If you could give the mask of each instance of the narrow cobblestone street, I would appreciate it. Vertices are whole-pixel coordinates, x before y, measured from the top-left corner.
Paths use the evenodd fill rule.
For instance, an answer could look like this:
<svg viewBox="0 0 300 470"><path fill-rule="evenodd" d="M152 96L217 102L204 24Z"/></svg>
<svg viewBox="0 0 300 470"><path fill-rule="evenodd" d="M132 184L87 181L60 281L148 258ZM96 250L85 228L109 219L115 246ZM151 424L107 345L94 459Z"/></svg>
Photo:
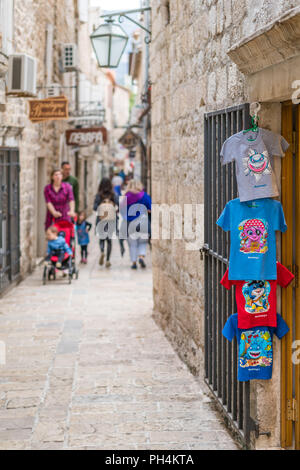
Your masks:
<svg viewBox="0 0 300 470"><path fill-rule="evenodd" d="M152 287L151 270L131 272L127 249L124 259L120 259L118 241L114 242L112 268L108 270L98 265L98 248L93 240L88 266L81 267L79 280L69 286L64 278L43 286L41 280L41 268L1 299L0 318L0 340L6 343L6 366L0 366L0 449L9 449L230 449L237 448L218 416L212 409L208 397L174 351L152 319Z"/></svg>

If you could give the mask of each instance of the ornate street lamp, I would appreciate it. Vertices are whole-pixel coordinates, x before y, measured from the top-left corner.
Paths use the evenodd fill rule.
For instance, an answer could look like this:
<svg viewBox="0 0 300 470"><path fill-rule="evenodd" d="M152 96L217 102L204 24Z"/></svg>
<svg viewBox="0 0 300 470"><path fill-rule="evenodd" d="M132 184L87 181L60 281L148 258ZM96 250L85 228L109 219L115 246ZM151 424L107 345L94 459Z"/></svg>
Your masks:
<svg viewBox="0 0 300 470"><path fill-rule="evenodd" d="M112 18L114 16L119 16L119 22L121 23L125 17L126 18L140 27L147 32L149 36L145 38L146 43L151 42L151 32L142 25L126 15L139 12L150 11L151 7L134 10L123 11L100 16L107 19L105 23L100 25L92 34L90 37L96 56L99 66L103 68L117 68L127 45L129 37L120 25L116 24Z"/></svg>
<svg viewBox="0 0 300 470"><path fill-rule="evenodd" d="M99 66L103 68L114 68L118 67L120 60L127 45L129 37L120 25L116 24L110 17L106 22L106 23L101 25L92 33L91 38L92 43Z"/></svg>

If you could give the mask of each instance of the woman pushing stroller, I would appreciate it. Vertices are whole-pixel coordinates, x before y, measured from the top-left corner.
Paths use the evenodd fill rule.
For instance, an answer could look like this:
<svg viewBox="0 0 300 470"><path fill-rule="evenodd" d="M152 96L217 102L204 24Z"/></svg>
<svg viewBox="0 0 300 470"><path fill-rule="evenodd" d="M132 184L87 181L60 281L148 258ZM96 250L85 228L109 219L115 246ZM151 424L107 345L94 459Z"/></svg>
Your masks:
<svg viewBox="0 0 300 470"><path fill-rule="evenodd" d="M51 175L51 183L45 187L44 191L45 199L47 206L47 212L45 224L46 234L48 241L48 248L43 277L44 284L46 282L47 272L49 281L52 276L55 280L57 268L65 272L66 268L69 272L69 282L71 282L72 276L75 275L78 277L78 271L75 265L75 232L73 219L76 218L74 197L72 187L69 183L62 182L62 174L60 169L54 169Z"/></svg>

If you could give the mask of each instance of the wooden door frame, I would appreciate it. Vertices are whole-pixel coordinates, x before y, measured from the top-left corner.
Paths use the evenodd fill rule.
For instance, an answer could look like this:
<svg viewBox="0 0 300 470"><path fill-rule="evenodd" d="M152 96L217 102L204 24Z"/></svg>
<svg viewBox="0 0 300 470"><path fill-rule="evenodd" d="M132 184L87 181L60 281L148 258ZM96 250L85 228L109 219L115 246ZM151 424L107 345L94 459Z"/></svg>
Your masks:
<svg viewBox="0 0 300 470"><path fill-rule="evenodd" d="M282 237L282 263L296 275L300 264L300 191L299 187L300 181L300 106L286 101L282 106L282 134L290 144L282 163L282 175L281 179L282 189L282 203L288 228L287 232ZM300 378L299 373L300 365L293 364L292 359L294 339L300 339L300 295L299 282L297 278L287 289L282 289L282 315L290 328L289 332L282 340L281 355L281 447L300 449L299 417L300 387L299 382Z"/></svg>

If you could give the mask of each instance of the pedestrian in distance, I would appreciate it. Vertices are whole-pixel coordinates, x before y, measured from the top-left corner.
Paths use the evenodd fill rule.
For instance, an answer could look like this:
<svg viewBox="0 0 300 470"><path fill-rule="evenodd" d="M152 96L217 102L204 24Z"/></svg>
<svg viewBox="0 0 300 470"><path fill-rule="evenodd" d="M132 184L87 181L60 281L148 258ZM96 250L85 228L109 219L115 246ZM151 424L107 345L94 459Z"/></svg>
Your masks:
<svg viewBox="0 0 300 470"><path fill-rule="evenodd" d="M112 239L113 235L116 230L116 216L118 200L113 190L112 184L110 178L103 178L99 186L97 195L95 197L93 210L97 212L96 223L96 232L100 239L100 250L101 252L99 262L101 266L104 264L105 256L105 246L107 246L106 255L106 266L108 269L111 265L110 260L112 249Z"/></svg>
<svg viewBox="0 0 300 470"><path fill-rule="evenodd" d="M61 166L62 174L64 183L69 183L72 187L74 196L75 204L75 211L78 215L79 207L79 183L76 177L72 176L71 173L71 166L69 162L65 161L63 161Z"/></svg>
<svg viewBox="0 0 300 470"><path fill-rule="evenodd" d="M81 248L81 261L79 261L83 264L87 264L88 252L88 246L90 242L89 233L92 227L92 224L87 221L86 218L86 213L85 211L81 211L78 216L78 219L76 224L77 240Z"/></svg>
<svg viewBox="0 0 300 470"><path fill-rule="evenodd" d="M44 187L44 194L47 207L47 211L45 225L45 229L46 231L54 222L64 220L72 223L72 218L76 218L74 196L72 186L68 183L64 183L62 180L63 177L60 169L54 169L51 174L51 183Z"/></svg>
<svg viewBox="0 0 300 470"><path fill-rule="evenodd" d="M133 179L129 181L125 197L120 205L120 211L124 219L127 223L127 236L132 264L131 268L135 270L137 269L137 262L143 270L146 266L145 260L150 231L149 226L149 215L151 212L151 197L144 190L141 182Z"/></svg>
<svg viewBox="0 0 300 470"><path fill-rule="evenodd" d="M123 196L125 185L125 174L124 176L124 180L122 176L121 178L121 172L119 177L118 175L119 180L115 180L116 184L118 185L114 185L114 177L112 180L113 187L115 194L117 200L119 201L119 198ZM117 215L116 225L117 237L119 238L120 252L122 257L124 256L125 250L124 241L125 240L120 237L120 226L119 228L120 222L120 215L118 210ZM125 223L122 219L121 224Z"/></svg>

